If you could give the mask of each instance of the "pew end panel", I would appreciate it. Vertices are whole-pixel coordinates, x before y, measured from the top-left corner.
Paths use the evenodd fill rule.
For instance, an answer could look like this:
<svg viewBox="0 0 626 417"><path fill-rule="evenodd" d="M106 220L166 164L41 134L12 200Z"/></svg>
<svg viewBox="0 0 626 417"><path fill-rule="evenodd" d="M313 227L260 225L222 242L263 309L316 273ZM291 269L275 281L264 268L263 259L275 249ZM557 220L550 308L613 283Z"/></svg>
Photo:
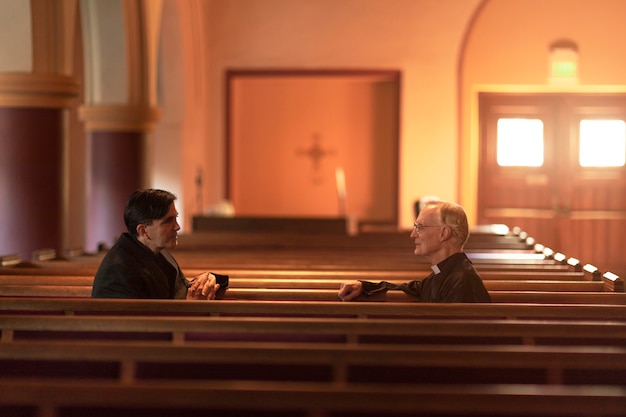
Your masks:
<svg viewBox="0 0 626 417"><path fill-rule="evenodd" d="M611 272L605 272L602 276L605 291L612 292L624 292L624 283L622 278Z"/></svg>
<svg viewBox="0 0 626 417"><path fill-rule="evenodd" d="M18 254L6 254L8 255L4 255L0 256L0 267L13 267L19 265L22 261L22 257Z"/></svg>

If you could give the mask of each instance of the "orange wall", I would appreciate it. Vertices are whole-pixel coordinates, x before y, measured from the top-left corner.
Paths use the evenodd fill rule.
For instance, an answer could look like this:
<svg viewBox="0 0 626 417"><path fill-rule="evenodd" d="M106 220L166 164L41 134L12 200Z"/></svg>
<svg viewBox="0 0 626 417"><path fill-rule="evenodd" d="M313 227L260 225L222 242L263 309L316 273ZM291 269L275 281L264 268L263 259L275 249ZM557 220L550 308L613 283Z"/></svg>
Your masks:
<svg viewBox="0 0 626 417"><path fill-rule="evenodd" d="M336 168L344 169L346 180L345 210L340 214L349 214L361 219L387 220L395 223L397 122L396 108L397 96L390 83L356 78L352 76L339 77L299 76L240 77L233 82L231 159L229 164L231 176L230 191L236 215L336 216L344 208L339 206L336 177ZM310 156L310 151L322 153L317 160Z"/></svg>
<svg viewBox="0 0 626 417"><path fill-rule="evenodd" d="M397 206L399 223L407 227L413 222L413 201L423 195L436 195L448 199L457 200L457 58L466 27L480 0L253 0L212 0L207 8L208 30L206 46L197 58L203 60L207 70L211 108L206 109L208 136L211 140L206 160L210 161L208 203L219 201L223 194L221 173L224 167L222 142L224 138L224 75L226 70L235 68L306 69L389 69L402 71L400 143L398 173L399 181Z"/></svg>

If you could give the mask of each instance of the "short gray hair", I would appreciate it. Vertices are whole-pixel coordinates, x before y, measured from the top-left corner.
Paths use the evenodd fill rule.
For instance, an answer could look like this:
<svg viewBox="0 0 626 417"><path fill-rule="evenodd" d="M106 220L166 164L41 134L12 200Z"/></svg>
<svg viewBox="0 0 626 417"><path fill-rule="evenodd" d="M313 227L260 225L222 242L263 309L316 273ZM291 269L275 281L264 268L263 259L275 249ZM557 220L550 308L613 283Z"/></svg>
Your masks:
<svg viewBox="0 0 626 417"><path fill-rule="evenodd" d="M439 213L440 221L451 230L453 239L462 249L469 237L469 227L466 213L462 206L455 203L442 201L431 201L426 204L426 207L433 207L438 209Z"/></svg>

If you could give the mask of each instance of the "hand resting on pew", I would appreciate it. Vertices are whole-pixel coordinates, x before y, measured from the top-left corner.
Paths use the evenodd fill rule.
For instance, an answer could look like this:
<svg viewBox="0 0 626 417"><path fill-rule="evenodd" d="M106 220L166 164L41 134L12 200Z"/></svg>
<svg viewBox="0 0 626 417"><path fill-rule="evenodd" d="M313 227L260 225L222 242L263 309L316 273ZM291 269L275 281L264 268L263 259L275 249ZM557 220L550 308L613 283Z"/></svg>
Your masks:
<svg viewBox="0 0 626 417"><path fill-rule="evenodd" d="M356 298L361 294L362 290L362 282L357 280L349 282L341 283L339 292L338 296L341 301L348 301L352 300Z"/></svg>
<svg viewBox="0 0 626 417"><path fill-rule="evenodd" d="M189 285L186 298L188 300L210 300L215 299L218 295L224 292L228 284L228 276L208 272L204 272L189 279ZM223 288L223 292L219 290Z"/></svg>
<svg viewBox="0 0 626 417"><path fill-rule="evenodd" d="M410 235L415 245L414 254L425 257L431 264L432 273L424 279L411 281L400 285L384 281L376 283L362 280L341 283L338 296L342 301L360 300L371 301L380 301L385 299L388 290L401 290L415 300L425 302L491 302L490 296L471 261L462 250L469 237L469 228L466 213L462 207L454 203L436 201L427 203L420 212Z"/></svg>

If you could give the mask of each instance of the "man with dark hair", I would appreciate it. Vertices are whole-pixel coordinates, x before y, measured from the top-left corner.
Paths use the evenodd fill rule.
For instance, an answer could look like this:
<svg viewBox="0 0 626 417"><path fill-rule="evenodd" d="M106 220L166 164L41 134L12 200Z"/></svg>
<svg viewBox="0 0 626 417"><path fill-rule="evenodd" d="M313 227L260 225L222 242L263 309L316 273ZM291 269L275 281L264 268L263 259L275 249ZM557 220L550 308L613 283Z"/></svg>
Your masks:
<svg viewBox="0 0 626 417"><path fill-rule="evenodd" d="M338 296L342 301L359 300L374 300L384 298L388 290L401 290L416 300L424 302L491 302L490 297L477 271L463 250L465 244L469 236L469 228L466 214L463 208L457 204L440 201L432 201L425 204L417 217L410 235L415 245L414 254L425 257L431 264L432 273L426 278L398 285L384 281L377 283L365 281L354 281L341 284Z"/></svg>
<svg viewBox="0 0 626 417"><path fill-rule="evenodd" d="M169 251L177 246L179 225L177 221L178 214L175 205L176 196L167 191L151 189L132 192L128 200L124 212L124 221L127 229L104 257L95 276L92 291L92 298L131 298L154 299L214 299L220 287L214 274L205 272L194 277L190 280L185 277L177 263Z"/></svg>

